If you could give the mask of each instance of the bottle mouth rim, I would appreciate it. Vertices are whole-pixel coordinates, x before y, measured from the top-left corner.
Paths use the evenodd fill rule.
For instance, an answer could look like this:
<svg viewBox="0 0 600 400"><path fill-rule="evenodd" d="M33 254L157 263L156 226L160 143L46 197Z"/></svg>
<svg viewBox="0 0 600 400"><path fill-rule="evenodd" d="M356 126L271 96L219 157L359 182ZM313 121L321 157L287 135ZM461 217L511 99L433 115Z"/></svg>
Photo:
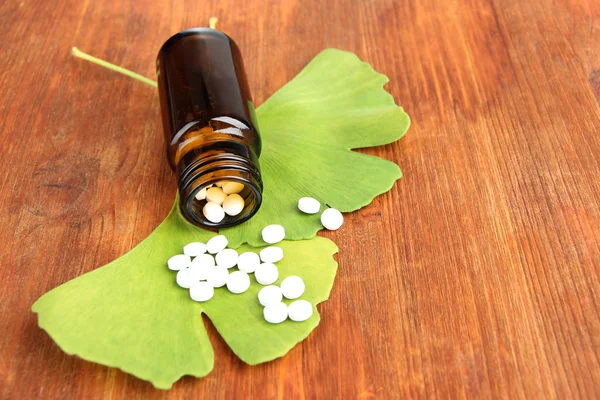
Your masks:
<svg viewBox="0 0 600 400"><path fill-rule="evenodd" d="M259 173L255 170L244 168L240 166L231 167L226 167L210 166L210 164L202 168L196 168L192 173L188 172L185 180L186 184L180 186L180 209L185 218L194 224L206 228L224 228L238 225L246 221L256 214L260 208L262 201L262 196L263 184ZM240 214L234 217L226 215L224 219L220 222L216 223L209 221L204 215L201 207L197 205L196 194L211 184L215 184L220 181L233 181L241 183L248 189L244 201L248 206L244 208Z"/></svg>
<svg viewBox="0 0 600 400"><path fill-rule="evenodd" d="M199 157L184 168L177 168L179 186L183 191L187 191L191 187L197 186L195 184L200 176L205 176L210 178L211 174L216 175L223 175L223 171L228 171L229 175L236 175L235 171L240 171L237 173L248 174L253 177L248 179L249 181L256 180L262 191L262 181L260 173L258 159L254 157L250 161L248 158L232 153L223 153L221 154L215 154ZM220 180L215 177L215 181Z"/></svg>
<svg viewBox="0 0 600 400"><path fill-rule="evenodd" d="M252 218L258 211L262 202L262 190L251 180L241 178L237 176L229 176L225 175L217 178L210 179L200 184L192 190L184 201L180 203L180 207L185 207L185 210L182 209L182 214L194 224L207 228L226 228L238 225ZM250 200L247 196L244 200L251 203L250 207L244 209L238 216L232 217L226 215L223 221L217 223L209 221L202 212L202 210L194 205L196 201L196 194L209 185L223 180L239 182L245 185L249 190Z"/></svg>

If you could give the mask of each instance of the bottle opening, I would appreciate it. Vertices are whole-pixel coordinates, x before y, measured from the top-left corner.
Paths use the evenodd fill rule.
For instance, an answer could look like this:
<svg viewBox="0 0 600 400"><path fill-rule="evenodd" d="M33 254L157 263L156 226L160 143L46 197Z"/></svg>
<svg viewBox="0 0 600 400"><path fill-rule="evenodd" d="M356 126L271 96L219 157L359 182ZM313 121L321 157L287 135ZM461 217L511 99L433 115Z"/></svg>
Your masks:
<svg viewBox="0 0 600 400"><path fill-rule="evenodd" d="M247 220L257 212L260 206L262 199L261 195L262 189L258 184L251 179L244 179L237 170L237 176L227 176L216 178L198 179L204 181L197 184L182 201L181 206L183 215L196 224L207 227L219 228L237 225Z"/></svg>

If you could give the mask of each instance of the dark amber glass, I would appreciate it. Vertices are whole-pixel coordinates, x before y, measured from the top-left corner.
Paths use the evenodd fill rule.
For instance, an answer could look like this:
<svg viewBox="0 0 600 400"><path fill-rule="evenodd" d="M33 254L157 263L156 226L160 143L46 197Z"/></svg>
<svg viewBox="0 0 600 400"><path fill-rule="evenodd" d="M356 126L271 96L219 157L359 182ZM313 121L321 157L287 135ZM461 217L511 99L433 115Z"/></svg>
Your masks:
<svg viewBox="0 0 600 400"><path fill-rule="evenodd" d="M258 159L262 148L252 100L240 52L234 41L222 32L207 28L196 28L180 32L166 41L160 50L157 59L157 76L162 118L169 163L178 176L180 208L185 218L198 225L208 227L222 227L235 225L247 220L258 211L262 200L262 182ZM208 186L222 180L242 182L246 188L239 194L245 199L245 206L242 212L236 216L227 216L221 223L212 223L205 218L201 210L206 201L196 199L196 193Z"/></svg>

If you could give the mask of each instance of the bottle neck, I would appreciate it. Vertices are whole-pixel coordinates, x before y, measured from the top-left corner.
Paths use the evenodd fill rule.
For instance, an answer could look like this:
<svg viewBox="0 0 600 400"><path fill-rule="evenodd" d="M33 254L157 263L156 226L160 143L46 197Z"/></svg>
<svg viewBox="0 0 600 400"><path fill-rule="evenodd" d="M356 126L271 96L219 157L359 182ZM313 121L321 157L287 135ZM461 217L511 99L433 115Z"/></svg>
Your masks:
<svg viewBox="0 0 600 400"><path fill-rule="evenodd" d="M246 157L235 153L208 151L204 152L190 152L181 158L176 168L180 198L180 208L183 215L192 223L210 228L234 226L251 218L258 210L262 202L262 195L263 185L259 169L258 159L254 157ZM221 181L231 181L241 183L245 186L239 194L244 200L244 209L236 216L226 216L224 220L218 223L213 223L206 218L203 212L204 201L197 200L196 196L200 191Z"/></svg>

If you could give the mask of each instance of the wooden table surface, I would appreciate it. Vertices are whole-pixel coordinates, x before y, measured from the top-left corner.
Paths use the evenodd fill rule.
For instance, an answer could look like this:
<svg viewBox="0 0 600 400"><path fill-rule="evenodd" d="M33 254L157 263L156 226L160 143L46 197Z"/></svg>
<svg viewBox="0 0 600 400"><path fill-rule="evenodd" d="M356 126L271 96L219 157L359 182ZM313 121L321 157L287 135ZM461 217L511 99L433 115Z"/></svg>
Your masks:
<svg viewBox="0 0 600 400"><path fill-rule="evenodd" d="M57 1L5 0L0 3L0 245L0 399L189 398L485 398L599 398L600 389L600 1L566 0L280 1L242 3L238 1L63 0ZM323 322L309 337L282 359L252 368L239 361L206 320L216 357L214 370L206 379L183 378L167 393L127 374L64 354L38 325L30 305L46 291L119 257L148 235L167 214L177 185L164 157L157 95L153 88L69 56L72 46L152 77L156 52L165 39L182 29L206 24L210 16L220 17L219 27L236 39L243 53L255 101L259 104L290 79L321 50L329 46L352 51L392 79L387 88L414 121L406 137L393 145L366 151L398 162L406 177L364 209L347 216L344 228L328 235L339 245L339 272L329 300L319 306Z"/></svg>

